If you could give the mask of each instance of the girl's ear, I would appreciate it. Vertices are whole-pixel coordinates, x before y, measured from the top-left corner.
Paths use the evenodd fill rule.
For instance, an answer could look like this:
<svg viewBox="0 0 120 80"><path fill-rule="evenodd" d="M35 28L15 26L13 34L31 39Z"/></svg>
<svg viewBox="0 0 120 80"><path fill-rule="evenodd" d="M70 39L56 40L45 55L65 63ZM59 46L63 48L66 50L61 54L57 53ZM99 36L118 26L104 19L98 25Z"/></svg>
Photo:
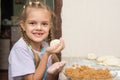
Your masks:
<svg viewBox="0 0 120 80"><path fill-rule="evenodd" d="M25 30L24 22L22 21L20 21L20 26L23 30L24 32Z"/></svg>

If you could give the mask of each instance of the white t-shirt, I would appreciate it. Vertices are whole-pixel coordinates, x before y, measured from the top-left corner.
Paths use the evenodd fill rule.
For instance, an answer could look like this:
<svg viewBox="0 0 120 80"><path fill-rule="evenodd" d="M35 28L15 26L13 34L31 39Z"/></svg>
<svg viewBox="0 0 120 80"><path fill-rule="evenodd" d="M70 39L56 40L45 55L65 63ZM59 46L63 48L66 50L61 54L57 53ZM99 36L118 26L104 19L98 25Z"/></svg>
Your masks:
<svg viewBox="0 0 120 80"><path fill-rule="evenodd" d="M34 56L31 50L23 39L24 38L20 38L15 44L11 50L9 57L9 80L21 80L22 76L27 75L25 74L30 74L35 72L35 69ZM50 55L49 57L47 66L48 68L51 64L52 66L52 60ZM42 46L43 46L45 50L47 46L48 48L48 44L44 41L43 43L42 41ZM36 53L41 57L43 53L41 52L37 53L39 52Z"/></svg>

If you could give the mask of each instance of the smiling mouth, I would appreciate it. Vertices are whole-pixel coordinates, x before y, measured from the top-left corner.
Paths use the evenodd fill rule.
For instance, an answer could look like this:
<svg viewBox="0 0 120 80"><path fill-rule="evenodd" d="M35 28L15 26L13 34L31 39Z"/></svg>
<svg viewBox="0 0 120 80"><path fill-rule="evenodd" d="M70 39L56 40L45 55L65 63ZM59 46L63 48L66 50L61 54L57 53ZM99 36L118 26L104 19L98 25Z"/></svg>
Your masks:
<svg viewBox="0 0 120 80"><path fill-rule="evenodd" d="M34 33L34 36L36 37L40 37L44 34L42 33Z"/></svg>

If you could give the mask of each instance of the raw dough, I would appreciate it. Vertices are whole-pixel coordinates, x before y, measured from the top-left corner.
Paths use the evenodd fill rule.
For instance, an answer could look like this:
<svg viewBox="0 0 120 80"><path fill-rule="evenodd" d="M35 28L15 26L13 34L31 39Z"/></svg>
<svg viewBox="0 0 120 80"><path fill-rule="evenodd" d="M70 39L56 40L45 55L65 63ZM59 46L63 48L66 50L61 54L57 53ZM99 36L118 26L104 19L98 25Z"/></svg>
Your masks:
<svg viewBox="0 0 120 80"><path fill-rule="evenodd" d="M54 46L60 43L60 40L59 39L55 39L50 42L50 46Z"/></svg>
<svg viewBox="0 0 120 80"><path fill-rule="evenodd" d="M87 57L89 59L96 59L97 58L95 54L93 53L89 53Z"/></svg>
<svg viewBox="0 0 120 80"><path fill-rule="evenodd" d="M100 56L102 57L98 57L97 60L99 64L106 65L116 66L120 66L120 59L114 56Z"/></svg>

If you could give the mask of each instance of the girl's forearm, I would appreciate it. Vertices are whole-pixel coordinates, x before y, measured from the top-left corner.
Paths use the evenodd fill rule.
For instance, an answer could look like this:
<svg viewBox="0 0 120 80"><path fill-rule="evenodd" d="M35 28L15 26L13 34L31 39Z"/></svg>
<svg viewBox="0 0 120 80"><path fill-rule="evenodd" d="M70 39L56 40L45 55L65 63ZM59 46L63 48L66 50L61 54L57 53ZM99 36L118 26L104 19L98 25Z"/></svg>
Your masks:
<svg viewBox="0 0 120 80"><path fill-rule="evenodd" d="M45 52L42 58L41 59L41 60L34 74L34 80L41 80L43 78L44 74L44 73L46 70L46 68L48 60L49 54L46 52Z"/></svg>

